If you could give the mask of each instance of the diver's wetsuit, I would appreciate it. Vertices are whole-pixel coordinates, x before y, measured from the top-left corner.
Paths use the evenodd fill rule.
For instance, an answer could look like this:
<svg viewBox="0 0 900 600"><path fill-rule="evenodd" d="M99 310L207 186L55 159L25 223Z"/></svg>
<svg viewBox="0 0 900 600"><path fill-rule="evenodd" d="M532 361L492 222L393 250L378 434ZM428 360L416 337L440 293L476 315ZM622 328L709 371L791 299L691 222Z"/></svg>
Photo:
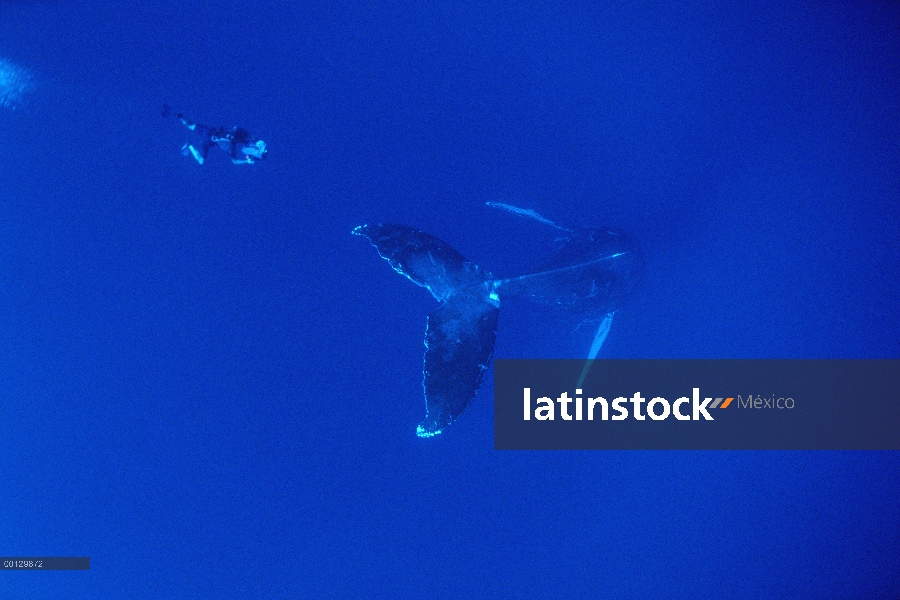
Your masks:
<svg viewBox="0 0 900 600"><path fill-rule="evenodd" d="M174 114L186 127L200 136L201 140L198 148L191 144L185 144L182 149L183 154L193 156L200 165L204 163L210 148L217 146L229 156L234 164L252 164L258 160L266 158L267 152L265 141L252 139L248 131L242 128L235 127L228 130L222 127L215 128L189 121L180 113Z"/></svg>

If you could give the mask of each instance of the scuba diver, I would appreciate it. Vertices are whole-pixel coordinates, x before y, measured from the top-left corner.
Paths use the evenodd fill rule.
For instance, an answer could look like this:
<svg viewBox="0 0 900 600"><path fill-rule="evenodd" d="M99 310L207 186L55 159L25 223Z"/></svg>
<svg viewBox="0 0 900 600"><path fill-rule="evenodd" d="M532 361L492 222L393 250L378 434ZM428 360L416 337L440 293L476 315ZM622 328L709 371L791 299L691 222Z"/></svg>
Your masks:
<svg viewBox="0 0 900 600"><path fill-rule="evenodd" d="M196 144L186 143L182 148L182 153L186 156L190 154L201 166L205 162L209 149L216 145L231 158L233 164L253 164L259 160L266 159L267 149L264 141L252 138L247 130L239 127L228 129L221 127L216 128L192 122L186 119L181 112L173 115L180 120L187 128L200 136L201 141ZM166 104L163 108L162 114L165 118L171 114L171 108Z"/></svg>

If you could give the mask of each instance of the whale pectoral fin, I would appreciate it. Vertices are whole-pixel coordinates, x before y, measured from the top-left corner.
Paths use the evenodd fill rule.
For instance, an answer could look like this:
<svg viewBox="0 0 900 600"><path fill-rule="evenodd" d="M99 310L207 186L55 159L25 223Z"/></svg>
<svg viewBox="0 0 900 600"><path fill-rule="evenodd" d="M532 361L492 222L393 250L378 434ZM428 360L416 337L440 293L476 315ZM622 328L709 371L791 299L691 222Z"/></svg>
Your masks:
<svg viewBox="0 0 900 600"><path fill-rule="evenodd" d="M575 388L581 387L592 364L604 342L609 332L611 325L614 313L608 313L602 320L599 326L590 349L589 354Z"/></svg>
<svg viewBox="0 0 900 600"><path fill-rule="evenodd" d="M435 298L442 302L446 300L457 290L482 283L489 278L476 264L469 261L449 245L434 236L407 226L394 224L369 224L356 227L351 233L366 237L384 259L388 261L395 270L417 284L428 289Z"/></svg>
<svg viewBox="0 0 900 600"><path fill-rule="evenodd" d="M428 316L423 384L426 402L426 417L417 428L417 436L430 437L440 433L442 429L456 420L473 400L481 384L493 353L499 310L496 302L481 295L464 293L453 297Z"/></svg>

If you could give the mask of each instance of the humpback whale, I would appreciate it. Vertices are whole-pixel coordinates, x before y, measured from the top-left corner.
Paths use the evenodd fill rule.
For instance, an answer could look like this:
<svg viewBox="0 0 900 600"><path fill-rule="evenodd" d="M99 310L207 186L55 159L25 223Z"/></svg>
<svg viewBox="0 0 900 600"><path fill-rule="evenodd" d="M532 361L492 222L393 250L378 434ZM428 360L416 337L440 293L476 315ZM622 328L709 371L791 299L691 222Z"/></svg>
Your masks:
<svg viewBox="0 0 900 600"><path fill-rule="evenodd" d="M438 238L405 225L391 224L367 224L356 227L352 233L367 238L385 260L399 273L428 290L441 305L427 317L423 376L426 416L416 429L418 437L433 437L456 420L474 399L492 358L501 299L525 297L544 305L583 316L602 317L579 383L583 381L609 330L613 315L630 291L636 279L639 263L637 248L623 234L604 228L567 229L541 217L536 212L498 203L488 205L545 222L570 233L559 250L543 265L534 272L511 278L497 279Z"/></svg>

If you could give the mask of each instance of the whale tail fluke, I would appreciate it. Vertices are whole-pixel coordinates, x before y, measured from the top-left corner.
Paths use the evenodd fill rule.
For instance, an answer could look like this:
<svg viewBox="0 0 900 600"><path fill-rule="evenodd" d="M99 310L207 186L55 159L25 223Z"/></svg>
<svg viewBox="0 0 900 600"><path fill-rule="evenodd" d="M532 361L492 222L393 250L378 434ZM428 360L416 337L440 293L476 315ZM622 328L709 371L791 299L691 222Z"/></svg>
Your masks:
<svg viewBox="0 0 900 600"><path fill-rule="evenodd" d="M610 329L614 313L630 293L640 269L640 252L626 236L604 228L564 229L533 211L493 202L495 207L546 223L569 232L561 248L537 271L516 277L496 279L444 242L428 234L406 226L393 224L362 225L353 230L354 234L366 237L395 270L429 291L442 305L428 316L423 376L427 415L416 431L420 437L432 437L456 420L474 399L492 358L501 298L525 297L549 307L591 320L601 318L578 384L582 384Z"/></svg>
<svg viewBox="0 0 900 600"><path fill-rule="evenodd" d="M429 291L442 305L428 316L425 341L426 347L423 372L423 382L426 404L426 416L416 429L419 437L433 437L458 418L473 400L482 382L493 353L500 304L492 288L490 275L438 238L406 226L393 224L361 225L353 230L354 234L366 237L395 270Z"/></svg>

